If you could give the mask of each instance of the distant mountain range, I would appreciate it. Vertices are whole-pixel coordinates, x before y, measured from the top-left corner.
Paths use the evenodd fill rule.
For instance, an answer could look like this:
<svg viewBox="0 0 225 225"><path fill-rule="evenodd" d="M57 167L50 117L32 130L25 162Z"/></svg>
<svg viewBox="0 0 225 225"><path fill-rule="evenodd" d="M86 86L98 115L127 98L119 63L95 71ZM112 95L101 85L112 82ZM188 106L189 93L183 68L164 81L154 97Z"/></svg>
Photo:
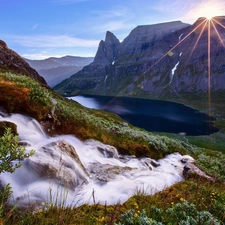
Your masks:
<svg viewBox="0 0 225 225"><path fill-rule="evenodd" d="M32 60L24 58L26 62L40 74L46 81L50 87L52 87L56 85L65 79L69 78L72 75L79 71L85 66L93 62L94 57L87 57L69 56L65 56L60 58L52 57L42 60Z"/></svg>
<svg viewBox="0 0 225 225"><path fill-rule="evenodd" d="M225 91L225 17L216 17L210 21L205 18L199 18L193 25L187 24L177 21L152 25L137 26L121 43L114 34L108 31L106 34L105 40L100 42L94 61L69 78L56 85L54 89L61 94L76 95L76 94L115 95L139 97L145 97L178 96L190 94L206 94L210 85L211 91ZM210 33L210 39L207 37Z"/></svg>

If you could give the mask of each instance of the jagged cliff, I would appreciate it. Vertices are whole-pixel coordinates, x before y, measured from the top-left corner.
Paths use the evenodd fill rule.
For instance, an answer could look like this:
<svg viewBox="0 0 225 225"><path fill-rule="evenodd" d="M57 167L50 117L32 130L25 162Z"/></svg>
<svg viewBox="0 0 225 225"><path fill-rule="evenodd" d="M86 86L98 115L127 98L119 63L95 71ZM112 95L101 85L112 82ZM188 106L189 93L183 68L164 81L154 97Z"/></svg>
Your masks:
<svg viewBox="0 0 225 225"><path fill-rule="evenodd" d="M199 18L193 25L185 24L179 21L165 23L153 25L138 26L120 43L118 39L110 32L106 33L105 41L101 41L93 63L85 67L79 72L75 74L55 87L56 90L61 93L74 94L117 95L142 97L177 96L188 93L203 94L207 92L209 83L212 91L225 90L225 79L223 79L225 72L225 60L224 56L225 48L222 40L225 38L225 31L224 27L225 21L225 17L217 17L209 23L205 18ZM208 34L210 34L210 53L208 49L209 43ZM210 64L207 62L210 54ZM208 79L210 75L210 83Z"/></svg>

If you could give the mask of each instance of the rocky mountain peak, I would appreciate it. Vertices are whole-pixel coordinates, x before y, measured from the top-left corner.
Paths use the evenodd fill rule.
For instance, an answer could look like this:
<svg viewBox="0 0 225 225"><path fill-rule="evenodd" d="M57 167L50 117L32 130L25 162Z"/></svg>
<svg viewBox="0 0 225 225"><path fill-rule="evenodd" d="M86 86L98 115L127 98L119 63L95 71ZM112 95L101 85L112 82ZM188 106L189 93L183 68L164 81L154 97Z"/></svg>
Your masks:
<svg viewBox="0 0 225 225"><path fill-rule="evenodd" d="M116 44L118 44L116 45L120 44L120 42L117 38L112 32L108 31L106 33L105 39L105 43L110 45L111 43L111 45Z"/></svg>
<svg viewBox="0 0 225 225"><path fill-rule="evenodd" d="M94 60L94 64L105 64L107 65L112 63L116 57L117 57L120 45L120 41L117 38L112 32L108 31L106 32L105 41L101 40L99 46L99 47Z"/></svg>
<svg viewBox="0 0 225 225"><path fill-rule="evenodd" d="M2 40L0 40L0 48L8 48L7 44Z"/></svg>
<svg viewBox="0 0 225 225"><path fill-rule="evenodd" d="M106 41L101 41L94 62L96 64L90 64L57 87L63 93L73 93L107 95L118 95L138 97L179 96L189 93L206 94L208 89L208 65L208 44L209 37L208 29L210 26L210 55L211 91L213 92L225 90L225 82L224 78L225 68L225 49L223 41L225 36L225 17L215 17L210 22L204 23L205 18L200 18L192 25L177 21L152 25L144 25L138 26L132 30L128 36L120 44L112 33L106 32Z"/></svg>

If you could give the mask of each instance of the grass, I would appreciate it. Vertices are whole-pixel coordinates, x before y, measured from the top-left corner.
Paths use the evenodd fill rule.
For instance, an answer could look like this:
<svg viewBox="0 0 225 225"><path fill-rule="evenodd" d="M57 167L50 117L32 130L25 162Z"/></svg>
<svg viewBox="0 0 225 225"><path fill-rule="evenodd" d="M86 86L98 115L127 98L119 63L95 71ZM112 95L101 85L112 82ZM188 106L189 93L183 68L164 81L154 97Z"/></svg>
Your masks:
<svg viewBox="0 0 225 225"><path fill-rule="evenodd" d="M73 101L64 98L57 94L53 91L40 86L37 82L25 76L21 76L11 73L0 73L0 103L9 113L13 112L27 114L37 119L42 124L49 135L66 134L73 134L81 140L91 139L95 139L104 143L115 146L121 154L130 154L138 156L147 156L157 159L161 158L167 154L175 152L186 153L191 154L196 151L195 147L179 140L175 140L164 136L156 135L128 124L119 117L114 114L92 109L88 109Z"/></svg>
<svg viewBox="0 0 225 225"><path fill-rule="evenodd" d="M28 210L20 209L16 205L8 207L6 203L6 198L10 193L9 188L1 189L0 202L0 224L30 225L31 224L77 224L107 224L111 225L116 224L123 224L127 214L131 212L134 219L131 224L141 224L142 219L143 220L166 224L177 224L186 209L192 209L193 214L185 214L185 218L203 217L204 215L219 221L223 224L225 223L225 194L224 171L223 167L224 163L224 156L212 150L224 151L224 130L210 136L190 137L178 135L158 134L153 134L144 130L136 128L126 123L120 118L113 114L86 108L75 102L64 98L49 89L42 87L36 82L29 78L24 76L19 76L10 72L0 72L0 105L4 107L9 113L13 112L27 114L37 119L43 126L49 135L66 134L73 134L83 140L92 138L114 146L118 149L120 153L129 154L133 154L137 156L146 156L158 159L169 153L178 152L182 154L189 154L193 156L197 159L197 163L205 172L218 178L216 182L211 181L192 173L185 181L176 184L152 196L145 195L144 191L139 190L126 203L107 206L96 203L92 205L83 205L78 207L68 206L64 204L58 205L57 202L65 202L61 195L53 201L45 202L38 208L32 207ZM217 123L225 118L224 102L220 108L220 102L223 98L222 95L218 95L212 105L212 115L217 115ZM197 108L203 111L207 109L205 99ZM189 99L188 105L194 107L198 101ZM4 128L10 125L16 129L14 124L0 123L0 127ZM224 128L224 123L219 123L222 129ZM207 224L198 222L200 225Z"/></svg>
<svg viewBox="0 0 225 225"><path fill-rule="evenodd" d="M126 202L123 204L118 203L114 205L107 206L98 204L89 205L85 204L78 207L69 207L65 205L57 206L53 203L49 204L44 202L38 210L25 212L15 207L13 211L9 211L3 216L4 224L13 224L17 225L24 224L24 225L33 224L53 225L60 224L73 224L80 225L107 224L112 225L116 223L119 224L119 221L123 222L123 215L132 210L134 218L135 217L145 216L140 213L144 211L147 218L165 224L178 224L177 222L181 221L182 215L186 217L200 214L207 211L206 215L211 215L211 217L223 224L225 223L225 184L221 182L213 182L192 173L185 181L176 184L152 196L146 195L142 192L138 192ZM203 225L208 224L199 222L198 225ZM130 224L143 224L139 222Z"/></svg>

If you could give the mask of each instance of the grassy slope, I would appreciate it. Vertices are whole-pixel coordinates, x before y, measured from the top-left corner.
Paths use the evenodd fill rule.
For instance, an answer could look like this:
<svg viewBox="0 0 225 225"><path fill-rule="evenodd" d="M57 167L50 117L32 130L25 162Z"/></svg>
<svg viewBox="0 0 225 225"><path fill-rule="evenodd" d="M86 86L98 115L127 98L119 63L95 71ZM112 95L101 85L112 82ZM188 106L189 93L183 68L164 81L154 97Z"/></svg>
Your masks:
<svg viewBox="0 0 225 225"><path fill-rule="evenodd" d="M27 114L34 117L41 122L50 135L55 135L58 133L66 133L74 134L78 137L83 140L90 138L94 138L108 144L113 145L118 148L121 153L132 154L139 156L145 155L155 158L159 158L168 153L178 151L182 153L188 153L196 156L198 154L202 152L202 150L182 141L169 138L153 134L126 124L116 115L95 110L88 109L83 107L77 103L63 98L52 91L44 88L29 78L10 73L0 73L0 106L3 106L9 112L17 112ZM91 206L85 205L77 208L57 207L44 203L43 209L39 213L25 212L18 211L14 208L4 212L0 217L0 223L11 224L110 224L114 224L114 222L119 220L119 215L130 209L135 209L138 215L140 209L146 209L148 216L154 218L156 216L152 210L151 206L156 206L162 210L170 208L176 203L184 201L184 199L193 204L200 210L207 210L220 220L225 222L225 216L223 210L225 206L225 185L219 181L214 183L196 176L191 176L185 181L177 184L153 196L145 196L143 190L137 190L137 194L122 205L108 206L104 206L97 204ZM216 157L215 153L208 151L208 154ZM57 101L56 106L53 99Z"/></svg>
<svg viewBox="0 0 225 225"><path fill-rule="evenodd" d="M174 152L187 153L194 153L196 149L192 146L181 141L153 134L132 126L124 121L119 117L113 114L98 110L88 109L73 101L64 98L52 91L41 86L36 82L27 77L9 73L0 73L0 105L4 107L8 112L17 112L27 114L35 118L42 123L45 129L50 135L65 134L73 134L82 140L91 139L95 139L107 144L113 145L118 149L120 153L131 154L138 156L148 156L157 159L162 157L166 154Z"/></svg>

